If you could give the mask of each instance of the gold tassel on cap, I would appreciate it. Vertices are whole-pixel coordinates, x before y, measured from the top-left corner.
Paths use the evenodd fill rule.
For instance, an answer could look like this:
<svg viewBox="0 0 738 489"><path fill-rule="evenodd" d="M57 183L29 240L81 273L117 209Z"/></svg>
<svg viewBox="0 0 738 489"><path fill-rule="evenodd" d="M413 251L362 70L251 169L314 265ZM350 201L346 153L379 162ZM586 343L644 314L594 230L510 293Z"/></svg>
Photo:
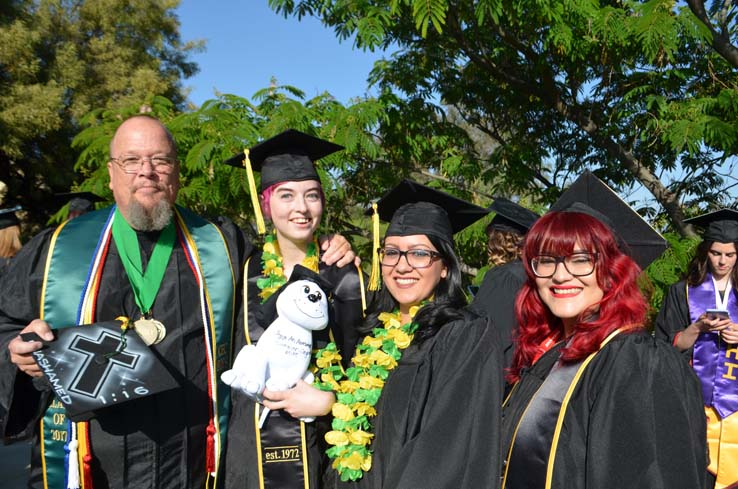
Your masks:
<svg viewBox="0 0 738 489"><path fill-rule="evenodd" d="M372 249L372 261L371 276L370 274L368 289L372 291L376 291L379 290L380 284L380 266L378 252L380 240L379 235L379 219L377 203L376 202L371 205L373 210L372 217L372 232L373 236Z"/></svg>
<svg viewBox="0 0 738 489"><path fill-rule="evenodd" d="M262 235L265 234L266 230L264 219L261 211L259 199L256 189L255 180L249 156L249 149L244 149L244 166L246 170L249 190L254 211L258 234Z"/></svg>

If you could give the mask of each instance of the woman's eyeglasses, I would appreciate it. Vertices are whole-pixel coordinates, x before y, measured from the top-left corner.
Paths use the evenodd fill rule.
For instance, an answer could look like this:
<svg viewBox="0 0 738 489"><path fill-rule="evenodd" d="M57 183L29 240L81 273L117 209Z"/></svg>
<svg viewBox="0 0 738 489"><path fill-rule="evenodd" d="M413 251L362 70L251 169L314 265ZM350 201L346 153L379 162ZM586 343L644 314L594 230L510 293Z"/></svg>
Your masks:
<svg viewBox="0 0 738 489"><path fill-rule="evenodd" d="M532 258L530 262L533 273L540 278L549 278L553 276L559 263L563 263L566 270L573 276L578 277L590 275L594 270L596 261L597 253L587 252L578 252L563 256L539 255Z"/></svg>
<svg viewBox="0 0 738 489"><path fill-rule="evenodd" d="M386 266L396 266L399 262L400 258L404 256L409 266L419 269L430 267L433 262L441 257L440 253L431 250L421 249L412 249L404 251L394 248L380 248L379 253L381 265Z"/></svg>

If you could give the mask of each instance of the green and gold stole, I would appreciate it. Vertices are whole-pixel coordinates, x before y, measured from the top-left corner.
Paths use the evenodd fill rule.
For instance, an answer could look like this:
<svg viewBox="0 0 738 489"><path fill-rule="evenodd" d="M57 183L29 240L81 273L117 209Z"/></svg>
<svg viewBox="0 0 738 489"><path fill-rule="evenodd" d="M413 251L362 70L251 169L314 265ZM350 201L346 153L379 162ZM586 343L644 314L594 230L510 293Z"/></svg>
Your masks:
<svg viewBox="0 0 738 489"><path fill-rule="evenodd" d="M183 208L176 207L174 217L177 229L177 239L185 252L199 288L200 313L207 350L204 360L207 364L211 419L208 427L207 457L208 487L215 487L227 426L230 389L218 381L220 374L231 365L230 357L235 297L235 280L227 245L219 229L211 223ZM112 237L112 227L115 211L114 207L89 213L60 225L53 234L47 257L41 299L41 318L56 327L63 327L94 322L102 269ZM92 489L90 470L91 457L87 422L73 423L67 420L62 403L54 399L40 423L42 464L45 488L76 487Z"/></svg>

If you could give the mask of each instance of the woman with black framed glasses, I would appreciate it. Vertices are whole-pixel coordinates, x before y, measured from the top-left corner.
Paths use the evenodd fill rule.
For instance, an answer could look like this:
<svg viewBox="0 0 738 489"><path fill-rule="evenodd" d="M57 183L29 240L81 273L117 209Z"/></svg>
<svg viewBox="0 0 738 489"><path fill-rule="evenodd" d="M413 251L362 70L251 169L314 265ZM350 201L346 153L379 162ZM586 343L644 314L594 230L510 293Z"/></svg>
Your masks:
<svg viewBox="0 0 738 489"><path fill-rule="evenodd" d="M515 303L520 326L514 360L508 379L515 384L503 407L502 449L505 456L502 485L504 489L552 488L583 489L608 488L703 488L705 463L704 422L697 380L675 350L652 338L644 327L647 305L638 287L639 266L619 248L611 228L585 212L551 212L540 219L528 232L522 254L528 279Z"/></svg>
<svg viewBox="0 0 738 489"><path fill-rule="evenodd" d="M336 363L318 361L324 367L317 375L337 393L337 401L333 408L333 430L325 436L331 448L326 453L333 460L331 474L339 487L376 488L491 488L497 486L499 474L499 409L502 395L501 354L496 334L486 321L462 310L466 301L462 290L460 265L454 249L453 235L486 214L486 210L406 179L377 203L380 218L390 221L379 254L383 286L371 303L361 330L365 335L352 358L352 366L343 373L335 369ZM318 355L330 358L331 350L325 350Z"/></svg>

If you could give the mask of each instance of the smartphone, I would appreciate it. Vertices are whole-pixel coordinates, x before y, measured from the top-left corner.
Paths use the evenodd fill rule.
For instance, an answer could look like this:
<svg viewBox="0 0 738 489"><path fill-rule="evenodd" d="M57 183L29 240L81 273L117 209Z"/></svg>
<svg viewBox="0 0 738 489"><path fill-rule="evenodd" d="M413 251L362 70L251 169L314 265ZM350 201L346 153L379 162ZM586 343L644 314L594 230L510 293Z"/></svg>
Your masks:
<svg viewBox="0 0 738 489"><path fill-rule="evenodd" d="M730 317L728 310L715 309L709 308L711 309L706 309L706 313L708 318L712 320L717 319L729 319Z"/></svg>

